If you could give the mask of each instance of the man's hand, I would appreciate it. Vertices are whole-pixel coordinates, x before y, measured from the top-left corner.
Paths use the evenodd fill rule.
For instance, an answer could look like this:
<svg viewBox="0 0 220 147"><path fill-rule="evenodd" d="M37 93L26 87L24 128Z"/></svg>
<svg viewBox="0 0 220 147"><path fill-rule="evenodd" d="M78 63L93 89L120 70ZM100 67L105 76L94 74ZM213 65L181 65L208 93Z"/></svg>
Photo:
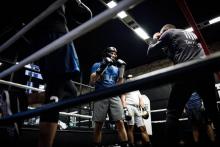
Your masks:
<svg viewBox="0 0 220 147"><path fill-rule="evenodd" d="M147 119L149 118L149 114L145 107L140 109L142 109L142 115L141 113L142 117L142 118Z"/></svg>
<svg viewBox="0 0 220 147"><path fill-rule="evenodd" d="M119 58L116 62L118 67L119 67L119 78L123 78L126 64L126 62L120 59Z"/></svg>
<svg viewBox="0 0 220 147"><path fill-rule="evenodd" d="M161 35L159 32L157 32L153 35L153 39L158 40L159 40L159 39Z"/></svg>
<svg viewBox="0 0 220 147"><path fill-rule="evenodd" d="M131 116L129 113L128 109L127 108L127 107L122 108L124 109L125 120L130 121L132 117Z"/></svg>
<svg viewBox="0 0 220 147"><path fill-rule="evenodd" d="M119 59L115 62L117 63L117 67L118 65L119 67L123 65L126 65L126 62L120 59Z"/></svg>
<svg viewBox="0 0 220 147"><path fill-rule="evenodd" d="M108 66L112 64L113 64L113 60L111 58L107 57L105 57L100 64L100 67L97 69L96 73L100 75L102 75L105 70L107 67Z"/></svg>

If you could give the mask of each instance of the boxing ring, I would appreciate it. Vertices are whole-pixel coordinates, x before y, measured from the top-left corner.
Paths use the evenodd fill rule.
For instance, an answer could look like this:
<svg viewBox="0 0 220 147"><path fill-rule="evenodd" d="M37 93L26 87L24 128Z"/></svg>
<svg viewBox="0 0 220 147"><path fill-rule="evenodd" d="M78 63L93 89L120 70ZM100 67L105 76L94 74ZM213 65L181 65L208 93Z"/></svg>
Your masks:
<svg viewBox="0 0 220 147"><path fill-rule="evenodd" d="M174 66L168 67L138 76L134 80L102 90L93 91L70 99L63 100L59 102L55 103L46 104L38 108L29 110L24 112L20 112L7 117L0 118L0 125L5 125L5 124L38 116L42 113L49 111L61 111L67 108L88 103L92 101L95 101L103 99L107 97L118 95L135 90L140 90L152 88L161 85L173 82L177 80L186 78L190 76L193 71L194 74L198 74L202 72L209 71L215 72L220 70L219 63L220 65L220 52L216 52L202 59L199 59L180 64ZM92 19L88 21L56 40L34 53L17 64L12 66L4 71L0 73L0 79L1 79L13 72L14 72L22 68L26 65L39 59L51 53L66 44L77 38L98 27L104 23L109 20L122 10L126 10L131 6L139 3L143 0L124 0L112 9L109 9L96 16ZM2 45L0 47L0 52L6 49L11 45L24 34L58 8L68 0L58 0L51 5L48 9L43 12L37 17L11 38ZM39 92L43 92L44 90L11 82L0 80L0 83L9 85L25 89L30 89ZM69 116L80 117L84 118L91 119L91 116L61 112L60 114ZM166 111L166 109L160 109L158 110L151 110L151 113ZM157 121L152 121L152 123L162 123L166 120L159 120ZM184 118L180 120L187 120Z"/></svg>

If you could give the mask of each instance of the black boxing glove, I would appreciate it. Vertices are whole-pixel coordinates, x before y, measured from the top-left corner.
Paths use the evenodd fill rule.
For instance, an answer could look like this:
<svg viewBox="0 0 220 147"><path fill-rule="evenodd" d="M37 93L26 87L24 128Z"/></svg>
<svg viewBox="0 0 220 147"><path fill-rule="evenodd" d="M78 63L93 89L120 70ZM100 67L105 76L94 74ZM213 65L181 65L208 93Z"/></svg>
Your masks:
<svg viewBox="0 0 220 147"><path fill-rule="evenodd" d="M142 109L142 114L141 114L143 119L148 119L149 118L149 114L145 107L140 109Z"/></svg>
<svg viewBox="0 0 220 147"><path fill-rule="evenodd" d="M107 67L108 66L112 64L113 64L113 60L111 58L107 57L105 57L100 64L100 67L97 69L96 73L100 75L102 75L105 70Z"/></svg>
<svg viewBox="0 0 220 147"><path fill-rule="evenodd" d="M119 58L116 62L118 67L119 67L119 78L123 78L126 64L126 62L120 59Z"/></svg>
<svg viewBox="0 0 220 147"><path fill-rule="evenodd" d="M123 111L124 109L125 120L130 121L132 117L131 116L130 114L129 116L129 112L126 106L125 108L124 106Z"/></svg>
<svg viewBox="0 0 220 147"><path fill-rule="evenodd" d="M119 59L115 62L117 63L117 67L118 65L119 67L123 65L126 65L126 62L120 59Z"/></svg>

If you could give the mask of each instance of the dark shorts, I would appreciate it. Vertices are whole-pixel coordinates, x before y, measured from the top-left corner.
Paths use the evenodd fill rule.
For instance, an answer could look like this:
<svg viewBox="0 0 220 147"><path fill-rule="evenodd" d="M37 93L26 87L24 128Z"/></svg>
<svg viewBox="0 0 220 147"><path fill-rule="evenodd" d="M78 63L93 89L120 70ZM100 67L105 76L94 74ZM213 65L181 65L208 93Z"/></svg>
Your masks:
<svg viewBox="0 0 220 147"><path fill-rule="evenodd" d="M50 82L49 81L49 85L46 88L46 93L45 104L50 103L54 103L59 101L63 99L72 98L76 97L77 95L77 89L72 81L68 80L65 80L67 81L61 79L61 80L58 79ZM43 113L41 116L40 121L43 122L57 122L59 117L59 112L57 111L48 111L50 112Z"/></svg>
<svg viewBox="0 0 220 147"><path fill-rule="evenodd" d="M208 119L206 114L204 110L201 108L199 109L188 109L187 112L189 120L192 124L193 125L199 125L206 124L208 123Z"/></svg>

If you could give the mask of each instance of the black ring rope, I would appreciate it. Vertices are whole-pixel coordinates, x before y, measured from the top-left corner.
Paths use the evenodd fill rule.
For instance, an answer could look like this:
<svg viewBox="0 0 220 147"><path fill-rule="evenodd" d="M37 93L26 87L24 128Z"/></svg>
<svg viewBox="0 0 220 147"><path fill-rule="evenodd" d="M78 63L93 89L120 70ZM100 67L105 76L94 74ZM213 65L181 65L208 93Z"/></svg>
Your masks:
<svg viewBox="0 0 220 147"><path fill-rule="evenodd" d="M220 52L217 52L203 59L199 59L187 62L173 66L165 68L148 73L139 76L134 80L126 83L101 90L94 91L90 93L69 99L63 100L57 103L53 103L44 105L43 106L36 109L30 110L24 112L20 112L13 115L4 117L0 119L0 124L4 124L40 115L41 113L51 111L58 111L71 107L81 104L99 100L109 97L122 94L123 93L139 89L139 90L148 88L152 88L159 85L164 84L175 81L179 79L183 79L189 77L192 73L197 74L195 73L200 74L204 72L213 72L217 71L220 67L219 65L220 63Z"/></svg>

